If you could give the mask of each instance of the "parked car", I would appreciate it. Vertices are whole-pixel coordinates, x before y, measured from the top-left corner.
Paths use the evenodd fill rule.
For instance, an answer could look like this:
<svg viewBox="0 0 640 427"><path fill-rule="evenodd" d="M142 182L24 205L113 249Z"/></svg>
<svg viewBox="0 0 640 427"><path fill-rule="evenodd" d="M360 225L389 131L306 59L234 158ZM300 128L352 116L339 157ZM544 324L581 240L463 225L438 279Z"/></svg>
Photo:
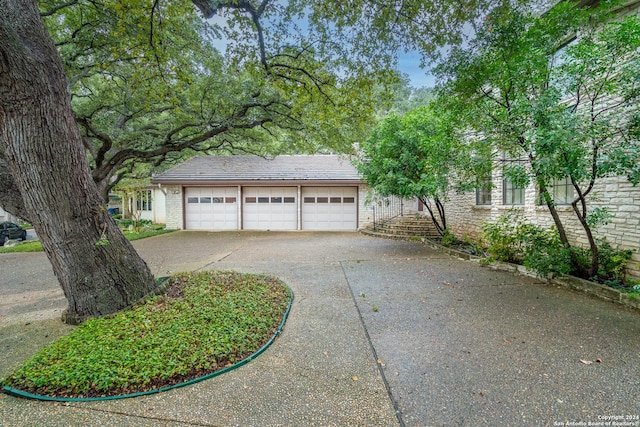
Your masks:
<svg viewBox="0 0 640 427"><path fill-rule="evenodd" d="M3 246L7 240L14 239L26 240L27 235L27 231L23 228L14 223L8 222L2 222L0 225L0 246Z"/></svg>

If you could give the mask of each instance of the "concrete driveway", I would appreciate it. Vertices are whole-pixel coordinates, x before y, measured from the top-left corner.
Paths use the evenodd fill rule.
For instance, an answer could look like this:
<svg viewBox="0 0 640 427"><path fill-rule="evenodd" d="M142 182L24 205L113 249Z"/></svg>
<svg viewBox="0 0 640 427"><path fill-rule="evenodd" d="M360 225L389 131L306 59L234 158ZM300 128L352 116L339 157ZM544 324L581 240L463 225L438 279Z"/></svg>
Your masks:
<svg viewBox="0 0 640 427"><path fill-rule="evenodd" d="M612 425L640 425L640 386L636 377L640 369L640 313L527 278L496 271L431 250L418 243L376 239L354 233L262 232L178 232L133 243L157 276L183 270L225 269L276 274L289 284L296 296L285 331L265 353L240 369L188 387L150 396L116 401L59 404L31 401L0 395L0 425L51 426L86 425L169 426L195 425L202 426L348 426L509 426ZM56 320L65 302L43 254L0 254L0 349L0 376L38 347L70 329ZM19 271L6 273L8 264Z"/></svg>

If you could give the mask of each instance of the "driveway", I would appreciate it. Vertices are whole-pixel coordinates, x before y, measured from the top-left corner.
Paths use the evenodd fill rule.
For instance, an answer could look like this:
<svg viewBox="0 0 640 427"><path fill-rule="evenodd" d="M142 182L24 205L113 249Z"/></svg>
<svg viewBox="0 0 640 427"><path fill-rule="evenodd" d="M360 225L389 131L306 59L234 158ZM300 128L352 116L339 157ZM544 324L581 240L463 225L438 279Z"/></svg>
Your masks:
<svg viewBox="0 0 640 427"><path fill-rule="evenodd" d="M183 270L224 269L277 274L294 290L295 302L283 333L264 354L241 368L198 384L155 395L123 400L59 405L0 396L0 425L7 425L254 426L274 425L295 426L398 426L536 426L583 425L623 421L640 427L640 387L636 379L640 368L640 313L527 278L462 261L415 243L370 238L356 233L264 232L178 232L133 242L156 276ZM0 278L0 376L36 348L70 329L56 321L65 303L43 254L0 254L3 273ZM8 264L19 267L20 274L3 272Z"/></svg>

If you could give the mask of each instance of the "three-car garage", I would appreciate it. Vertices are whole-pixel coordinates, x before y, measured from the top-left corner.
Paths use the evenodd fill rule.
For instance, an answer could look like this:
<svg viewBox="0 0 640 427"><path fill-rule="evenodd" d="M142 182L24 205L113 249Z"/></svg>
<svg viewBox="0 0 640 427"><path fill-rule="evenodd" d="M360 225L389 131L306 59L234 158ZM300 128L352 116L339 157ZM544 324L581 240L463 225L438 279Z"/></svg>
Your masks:
<svg viewBox="0 0 640 427"><path fill-rule="evenodd" d="M301 186L275 187L235 186L237 187L184 187L185 229L198 230L234 230L239 229L254 230L356 230L358 210L358 187L305 187Z"/></svg>
<svg viewBox="0 0 640 427"><path fill-rule="evenodd" d="M361 180L352 165L346 160L331 155L319 156L281 156L269 160L254 156L219 156L197 157L154 178L154 183L158 184L170 194L167 198L167 216L182 222L176 228L197 230L358 230L358 222ZM180 207L176 202L175 194L180 196Z"/></svg>

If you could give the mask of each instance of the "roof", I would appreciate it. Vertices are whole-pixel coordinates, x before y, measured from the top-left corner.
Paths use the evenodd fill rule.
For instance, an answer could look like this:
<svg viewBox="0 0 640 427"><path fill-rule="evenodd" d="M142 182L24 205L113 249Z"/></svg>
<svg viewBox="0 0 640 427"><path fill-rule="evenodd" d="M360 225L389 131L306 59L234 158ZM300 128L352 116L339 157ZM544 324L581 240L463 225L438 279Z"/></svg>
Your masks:
<svg viewBox="0 0 640 427"><path fill-rule="evenodd" d="M357 184L363 182L356 169L351 163L348 157L335 155L282 155L271 159L250 155L234 155L230 156L197 156L169 170L154 177L151 183L158 184L199 184L242 183L269 183L278 182L282 183L305 182L347 183Z"/></svg>

